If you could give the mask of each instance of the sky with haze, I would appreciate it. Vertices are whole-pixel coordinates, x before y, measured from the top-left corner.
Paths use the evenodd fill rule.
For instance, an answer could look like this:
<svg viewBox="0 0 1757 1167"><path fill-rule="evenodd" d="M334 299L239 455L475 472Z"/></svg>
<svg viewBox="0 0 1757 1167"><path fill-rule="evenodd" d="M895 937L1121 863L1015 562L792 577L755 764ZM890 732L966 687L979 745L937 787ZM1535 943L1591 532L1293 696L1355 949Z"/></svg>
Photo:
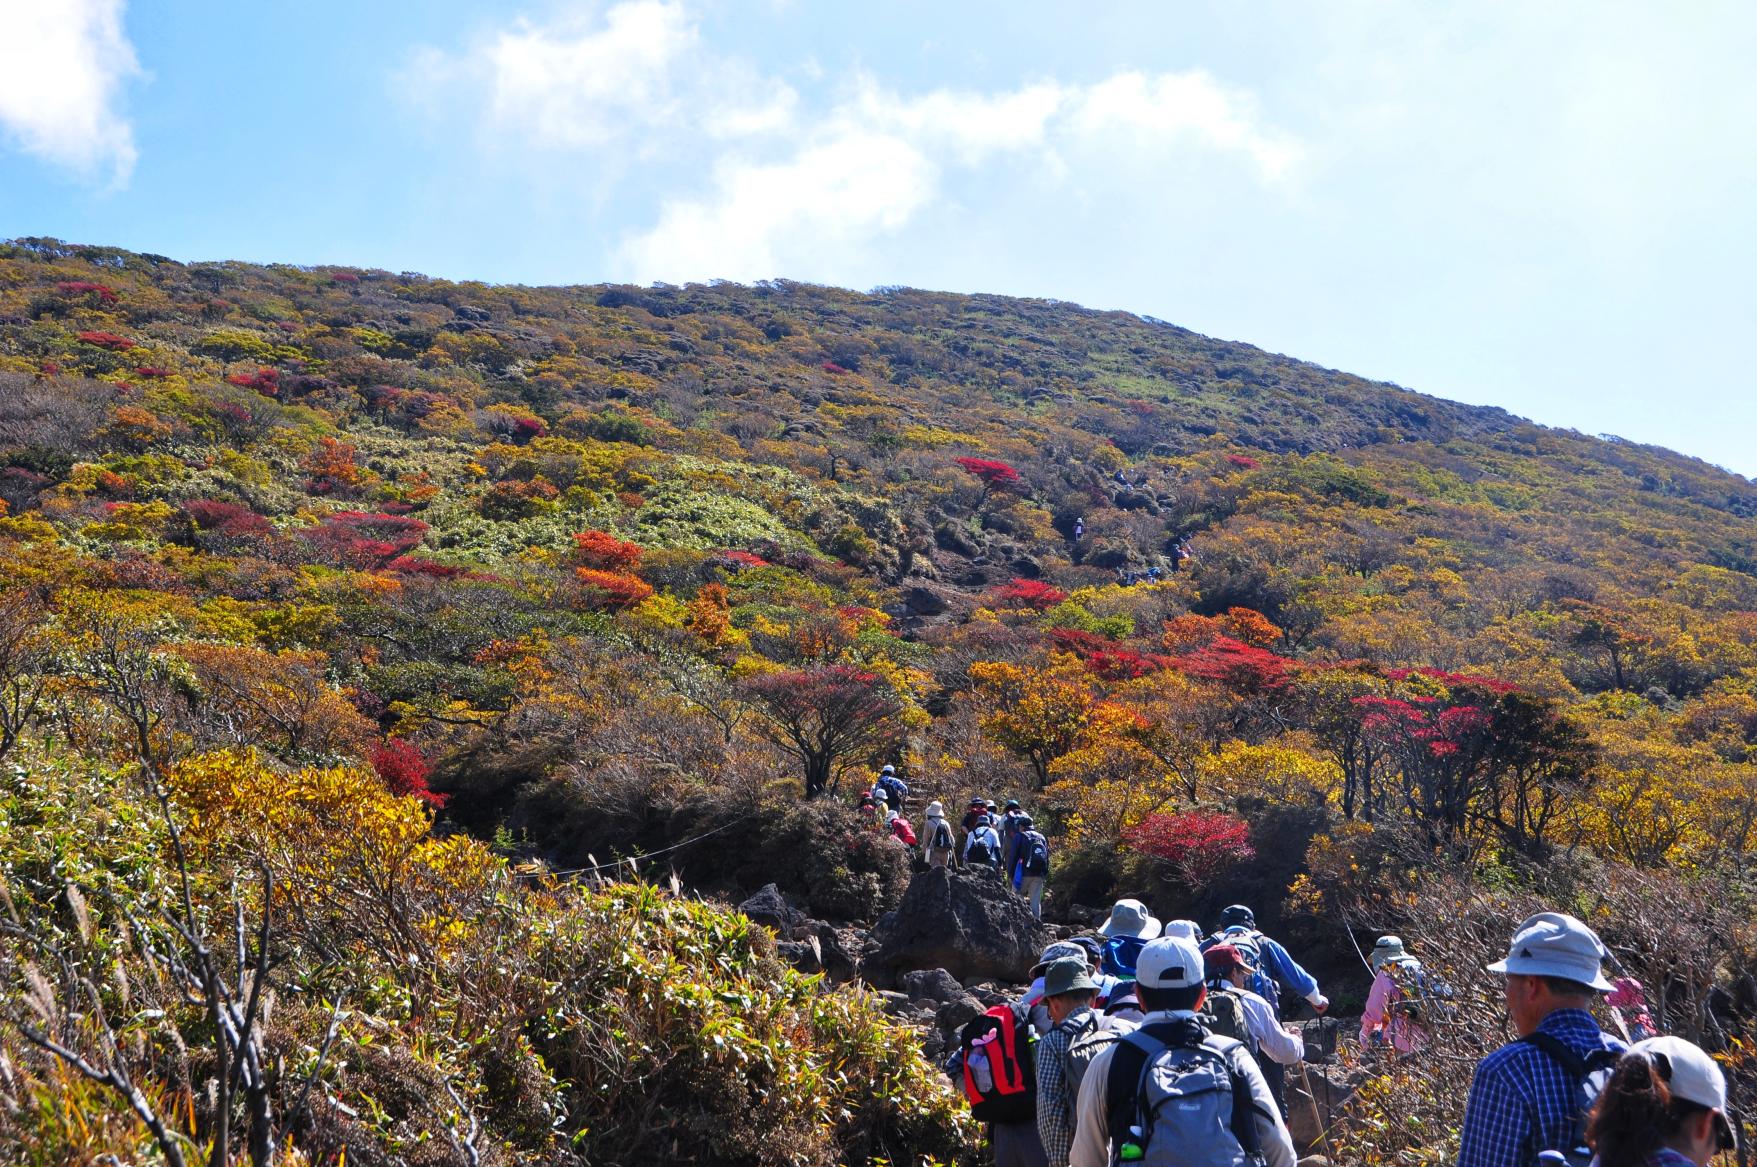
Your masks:
<svg viewBox="0 0 1757 1167"><path fill-rule="evenodd" d="M0 237L40 235L200 259L351 265L517 284L787 278L862 288L887 285L1039 296L1128 310L1447 398L1501 406L1541 422L1667 446L1757 476L1757 380L1745 347L1757 333L1757 5L1716 0L1422 3L1415 0L1101 3L733 0L306 0L298 5L182 0L0 0Z"/></svg>

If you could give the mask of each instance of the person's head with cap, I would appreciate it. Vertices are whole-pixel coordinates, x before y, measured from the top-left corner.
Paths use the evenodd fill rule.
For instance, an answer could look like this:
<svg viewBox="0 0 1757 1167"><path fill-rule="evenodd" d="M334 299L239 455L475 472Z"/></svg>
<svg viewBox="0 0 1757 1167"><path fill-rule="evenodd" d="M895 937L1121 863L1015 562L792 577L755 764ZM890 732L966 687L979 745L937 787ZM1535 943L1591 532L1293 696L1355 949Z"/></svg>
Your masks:
<svg viewBox="0 0 1757 1167"><path fill-rule="evenodd" d="M1487 966L1488 971L1505 975L1505 999L1515 1030L1522 1037L1532 1033L1549 1013L1562 1009L1587 1009L1595 992L1608 992L1613 986L1603 978L1600 967L1609 954L1596 934L1584 922L1562 912L1540 912L1526 919L1515 932L1506 957Z"/></svg>
<svg viewBox="0 0 1757 1167"><path fill-rule="evenodd" d="M1027 814L1022 813L1015 818L1016 825L1022 830L1031 828L1033 825L1033 819Z"/></svg>
<svg viewBox="0 0 1757 1167"><path fill-rule="evenodd" d="M1389 965L1400 964L1414 960L1407 952L1402 939L1394 935L1387 935L1379 937L1369 955L1370 966L1376 971Z"/></svg>
<svg viewBox="0 0 1757 1167"><path fill-rule="evenodd" d="M1022 807L1018 799L1007 799L1005 806L1005 810L1010 811L1018 810Z"/></svg>
<svg viewBox="0 0 1757 1167"><path fill-rule="evenodd" d="M1234 945L1222 943L1214 945L1203 951L1204 965L1204 979L1211 984L1222 983L1242 988L1253 969L1243 952Z"/></svg>
<svg viewBox="0 0 1757 1167"><path fill-rule="evenodd" d="M1128 936L1148 940L1161 936L1162 926L1161 921L1151 915L1146 906L1139 900L1124 898L1115 903L1108 919L1099 929L1100 936L1107 937Z"/></svg>
<svg viewBox="0 0 1757 1167"><path fill-rule="evenodd" d="M891 764L884 764L881 768L880 775L894 775L895 771L895 767Z"/></svg>
<svg viewBox="0 0 1757 1167"><path fill-rule="evenodd" d="M1202 939L1201 927L1194 921L1185 919L1180 919L1166 922L1163 927L1162 935L1187 939L1199 945Z"/></svg>
<svg viewBox="0 0 1757 1167"><path fill-rule="evenodd" d="M1254 929L1256 925L1252 909L1242 904L1234 904L1223 909L1220 918L1220 927L1223 931L1230 928L1239 927Z"/></svg>
<svg viewBox="0 0 1757 1167"><path fill-rule="evenodd" d="M1055 941L1046 946L1041 953L1039 962L1030 969L1029 974L1033 980L1044 975L1048 967L1057 960L1073 957L1084 959L1085 953L1082 947L1070 941Z"/></svg>
<svg viewBox="0 0 1757 1167"><path fill-rule="evenodd" d="M1050 962L1042 974L1044 979L1043 1000L1054 1024L1058 1024L1084 1006L1089 1006L1099 987L1093 977L1084 956L1077 952Z"/></svg>
<svg viewBox="0 0 1757 1167"><path fill-rule="evenodd" d="M999 811L999 804L994 800L990 799L986 800L985 805L991 815Z"/></svg>
<svg viewBox="0 0 1757 1167"><path fill-rule="evenodd" d="M1076 936L1067 942L1077 946L1083 950L1092 968L1096 971L1101 967L1103 954L1103 944L1098 938L1091 936Z"/></svg>
<svg viewBox="0 0 1757 1167"><path fill-rule="evenodd" d="M1711 1057L1696 1045L1676 1036L1658 1036L1638 1042L1621 1057L1601 1093L1588 1125L1587 1137L1601 1167L1643 1167L1655 1161L1661 1148L1669 1148L1703 1167L1720 1151L1736 1148L1735 1134L1727 1118L1728 1099L1724 1074Z"/></svg>
<svg viewBox="0 0 1757 1167"><path fill-rule="evenodd" d="M1181 938L1162 937L1147 943L1138 956L1135 967L1138 997L1143 1010L1148 1013L1170 1010L1196 1010L1205 997L1205 964L1203 954L1195 943Z"/></svg>

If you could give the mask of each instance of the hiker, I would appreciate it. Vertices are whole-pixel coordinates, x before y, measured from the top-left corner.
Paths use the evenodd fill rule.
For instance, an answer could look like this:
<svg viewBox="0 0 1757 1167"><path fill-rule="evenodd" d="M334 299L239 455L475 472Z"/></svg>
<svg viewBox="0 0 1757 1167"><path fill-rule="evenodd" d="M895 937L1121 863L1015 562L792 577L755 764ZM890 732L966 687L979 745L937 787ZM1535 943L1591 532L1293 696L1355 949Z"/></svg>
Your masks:
<svg viewBox="0 0 1757 1167"><path fill-rule="evenodd" d="M1052 960L1043 973L1043 1003L1052 1025L1036 1047L1038 1104L1037 1125L1049 1167L1066 1167L1074 1132L1078 1093L1087 1069L1097 1054L1137 1026L1134 1022L1104 1017L1092 1009L1098 986L1083 953Z"/></svg>
<svg viewBox="0 0 1757 1167"><path fill-rule="evenodd" d="M1032 818L1022 813L1016 820L1017 829L1008 845L1007 870L1019 872L1018 888L1029 902L1034 918L1041 919L1041 904L1043 889L1049 873L1049 846L1043 834L1035 830Z"/></svg>
<svg viewBox="0 0 1757 1167"><path fill-rule="evenodd" d="M961 827L966 836L976 828L977 820L987 817L988 811L988 804L983 798L977 797L972 799L961 821Z"/></svg>
<svg viewBox="0 0 1757 1167"><path fill-rule="evenodd" d="M1036 1042L1023 1004L998 1004L964 1024L956 1047L945 1068L961 1086L975 1118L987 1124L995 1167L1046 1167L1045 1153L1036 1128L1037 1080L1033 1050Z"/></svg>
<svg viewBox="0 0 1757 1167"><path fill-rule="evenodd" d="M1600 1031L1589 1010L1595 994L1611 990L1600 969L1608 954L1596 934L1581 921L1563 913L1542 912L1525 919L1513 936L1507 957L1486 967L1505 976L1504 1000L1518 1039L1485 1057L1477 1066L1467 1098L1461 1132L1459 1167L1499 1167L1536 1162L1540 1152L1559 1151L1567 1162L1586 1163L1585 1116L1625 1043Z"/></svg>
<svg viewBox="0 0 1757 1167"><path fill-rule="evenodd" d="M1076 543L1084 536L1085 527L1083 516L1077 518L1073 527L1073 539Z"/></svg>
<svg viewBox="0 0 1757 1167"><path fill-rule="evenodd" d="M881 797L888 801L892 809L900 812L904 809L909 792L909 788L903 780L897 776L894 765L884 764L874 786L875 799Z"/></svg>
<svg viewBox="0 0 1757 1167"><path fill-rule="evenodd" d="M1222 910L1219 929L1202 944L1204 948L1221 943L1231 943L1245 953L1254 970L1248 987L1269 1002L1280 1016L1281 1004L1278 982L1285 982L1300 996L1310 1003L1316 1013L1322 1014L1328 1009L1328 999L1320 992L1317 981L1289 955L1282 945L1257 930L1253 911L1245 905L1234 904Z"/></svg>
<svg viewBox="0 0 1757 1167"><path fill-rule="evenodd" d="M1038 963L1029 970L1030 982L1022 1001L1030 1013L1033 1030L1040 1036L1046 1035L1054 1025L1045 1002L1045 975L1049 967L1058 960L1074 957L1086 960L1086 950L1072 940L1053 941L1042 950Z"/></svg>
<svg viewBox="0 0 1757 1167"><path fill-rule="evenodd" d="M1727 1118L1728 1102L1724 1073L1710 1055L1694 1044L1674 1036L1658 1036L1638 1041L1617 1062L1591 1117L1586 1135L1600 1167L1705 1167L1718 1153L1737 1149L1735 1133Z"/></svg>
<svg viewBox="0 0 1757 1167"><path fill-rule="evenodd" d="M917 845L918 839L910 823L896 810L892 809L887 812L887 828L892 836L911 849Z"/></svg>
<svg viewBox="0 0 1757 1167"><path fill-rule="evenodd" d="M1278 1075L1284 1073L1283 1067L1299 1065L1306 1049L1300 1032L1284 1027L1267 1001L1246 987L1252 969L1241 951L1233 945L1214 945L1203 953L1209 997L1202 1010L1205 1025L1211 1031L1244 1042L1269 1080L1269 1064L1274 1064Z"/></svg>
<svg viewBox="0 0 1757 1167"><path fill-rule="evenodd" d="M1426 1043L1426 1032L1418 1020L1419 1012L1415 981L1421 974L1421 962L1407 953L1400 937L1389 935L1378 938L1369 956L1369 963L1374 973L1360 1026L1360 1044L1365 1049L1374 1049L1387 1044L1398 1054L1411 1053Z"/></svg>
<svg viewBox="0 0 1757 1167"><path fill-rule="evenodd" d="M963 860L967 867L989 870L996 873L1000 872L1001 856L1001 840L989 816L984 815L966 838Z"/></svg>
<svg viewBox="0 0 1757 1167"><path fill-rule="evenodd" d="M1162 925L1139 900L1123 899L1117 901L1104 925L1098 930L1101 948L1100 970L1115 981L1104 1007L1105 1015L1139 1022L1144 1016L1135 987L1135 961L1142 948L1150 941L1161 935Z"/></svg>
<svg viewBox="0 0 1757 1167"><path fill-rule="evenodd" d="M1102 968L1103 960L1103 945L1097 937L1088 935L1079 935L1071 938L1068 942L1079 947L1087 958L1093 979L1097 982L1098 986L1093 1003L1094 1008L1101 1011L1107 1006L1111 993L1119 983L1116 978L1104 973Z"/></svg>
<svg viewBox="0 0 1757 1167"><path fill-rule="evenodd" d="M862 793L856 812L861 815L864 828L876 832L880 827L878 803L873 797L870 790Z"/></svg>
<svg viewBox="0 0 1757 1167"><path fill-rule="evenodd" d="M928 867L947 867L952 866L956 850L955 837L949 823L945 820L942 804L937 800L928 805L925 812L923 854Z"/></svg>
<svg viewBox="0 0 1757 1167"><path fill-rule="evenodd" d="M1140 1162L1144 1167L1166 1167L1174 1163L1249 1163L1255 1155L1270 1167L1295 1167L1294 1146L1255 1061L1240 1042L1206 1034L1195 1014L1205 999L1203 956L1195 944L1181 938L1160 938L1143 947L1136 962L1138 991L1147 1016L1142 1026L1098 1054L1087 1069L1078 1097L1076 1132L1069 1159L1071 1167L1108 1167L1118 1161Z"/></svg>

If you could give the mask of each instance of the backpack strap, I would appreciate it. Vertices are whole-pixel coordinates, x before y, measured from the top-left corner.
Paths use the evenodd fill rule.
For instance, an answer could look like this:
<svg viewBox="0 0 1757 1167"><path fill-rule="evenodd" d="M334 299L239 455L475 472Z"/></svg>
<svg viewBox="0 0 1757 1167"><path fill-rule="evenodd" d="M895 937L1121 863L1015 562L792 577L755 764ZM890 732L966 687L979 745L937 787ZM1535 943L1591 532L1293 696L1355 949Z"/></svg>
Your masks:
<svg viewBox="0 0 1757 1167"><path fill-rule="evenodd" d="M1232 1094L1231 1129L1245 1155L1253 1161L1262 1161L1262 1144L1256 1121L1258 1117L1273 1118L1259 1106L1252 1092L1249 1078L1234 1063L1234 1050L1244 1050L1248 1056L1253 1056L1245 1043L1219 1036L1211 1036L1202 1044L1218 1053L1225 1061Z"/></svg>
<svg viewBox="0 0 1757 1167"><path fill-rule="evenodd" d="M1537 1031L1520 1038L1520 1042L1539 1050L1556 1062L1577 1082L1583 1082L1591 1072L1586 1059L1552 1034Z"/></svg>

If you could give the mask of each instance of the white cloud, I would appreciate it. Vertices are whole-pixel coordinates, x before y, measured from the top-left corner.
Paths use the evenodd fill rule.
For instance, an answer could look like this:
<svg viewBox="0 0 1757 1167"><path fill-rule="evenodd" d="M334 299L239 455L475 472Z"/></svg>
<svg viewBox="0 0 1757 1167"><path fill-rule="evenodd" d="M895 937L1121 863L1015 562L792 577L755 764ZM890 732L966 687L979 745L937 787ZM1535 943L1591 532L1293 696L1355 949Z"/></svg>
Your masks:
<svg viewBox="0 0 1757 1167"><path fill-rule="evenodd" d="M804 140L780 161L729 155L719 159L708 191L665 201L655 226L626 239L617 256L622 275L639 280L719 277L746 280L821 268L824 254L864 247L903 229L942 200L948 172L992 166L1005 156L1037 164L1043 173L1064 177L1063 154L1077 153L1102 165L1162 164L1163 155L1193 146L1243 157L1262 182L1279 182L1297 165L1302 151L1292 139L1263 126L1250 100L1201 73L1145 75L1129 73L1086 87L1044 83L1002 93L939 90L917 97L902 97L863 78L852 96L806 127Z"/></svg>
<svg viewBox="0 0 1757 1167"><path fill-rule="evenodd" d="M427 51L408 72L420 90L454 98L485 89L485 126L495 144L542 158L546 176L567 172L569 155L580 155L581 198L604 198L606 183L644 181L627 163L637 157L654 175L707 175L694 190L655 192L659 210L650 228L626 236L614 257L622 275L633 279L762 278L793 270L823 270L822 256L865 249L918 223L944 205L950 178L1067 180L1071 156L1091 175L1130 170L1149 179L1194 150L1241 161L1249 179L1271 185L1288 177L1302 156L1296 141L1266 125L1249 93L1224 86L1205 72L1121 73L1094 84L1073 85L1051 79L1002 90L941 89L906 95L865 74L836 86L799 69L794 77L822 96L814 105L785 80L713 52L682 0L622 0L605 10L585 9L547 25L524 21L458 55Z"/></svg>
<svg viewBox="0 0 1757 1167"><path fill-rule="evenodd" d="M107 166L116 185L126 183L137 157L130 124L118 109L121 86L141 72L122 25L123 0L0 0L0 125L23 150L91 177Z"/></svg>
<svg viewBox="0 0 1757 1167"><path fill-rule="evenodd" d="M602 28L592 29L577 21L555 28L524 23L496 38L484 54L492 88L492 111L496 119L537 141L560 146L594 145L611 140L632 122L662 122L673 116L672 80L676 64L696 45L697 31L680 4L666 0L631 0L609 9Z"/></svg>

